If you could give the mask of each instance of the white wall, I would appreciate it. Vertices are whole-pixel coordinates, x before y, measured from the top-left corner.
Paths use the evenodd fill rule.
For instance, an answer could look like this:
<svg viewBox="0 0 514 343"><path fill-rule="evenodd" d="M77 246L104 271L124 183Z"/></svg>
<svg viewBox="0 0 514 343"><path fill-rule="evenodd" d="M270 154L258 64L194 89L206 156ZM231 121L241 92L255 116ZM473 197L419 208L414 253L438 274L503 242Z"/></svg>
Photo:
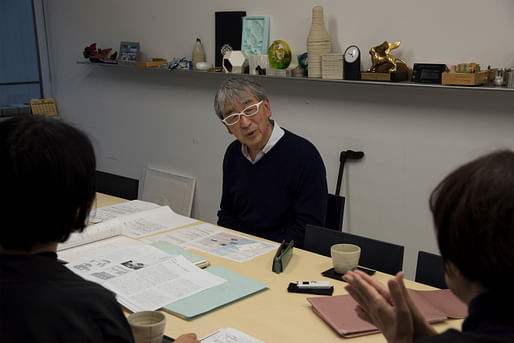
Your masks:
<svg viewBox="0 0 514 343"><path fill-rule="evenodd" d="M197 36L203 40L208 62L214 62L214 11L219 10L246 10L248 15L269 15L271 20L271 39L285 39L296 53L302 53L310 26L312 5L324 6L326 24L332 38L334 51L340 51L354 43L361 47L364 69L370 65L367 49L385 40L402 42L395 54L408 62L455 63L475 61L483 66L504 67L514 66L514 1L425 1L401 0L385 2L371 1L320 1L314 4L307 1L241 1L219 0L208 1L132 0L46 0L45 5L55 95L62 117L88 132L95 144L99 169L140 179L145 167L150 165L197 177L197 186L193 208L193 217L215 223L221 189L221 166L224 150L232 139L216 118L212 106L215 90L226 74L179 73L99 67L78 64L84 47L95 41L101 48L118 48L121 40L139 41L147 57L190 57ZM283 126L309 139L318 147L326 164L329 190L334 192L337 174L339 152L346 149L363 150L366 155L363 161L347 165L342 193L347 196L344 230L406 245L404 266L408 277L413 278L417 252L421 249L437 252L427 201L430 191L443 176L456 166L478 155L500 147L514 147L514 92L501 92L428 88L416 88L259 78L269 93L274 118Z"/></svg>

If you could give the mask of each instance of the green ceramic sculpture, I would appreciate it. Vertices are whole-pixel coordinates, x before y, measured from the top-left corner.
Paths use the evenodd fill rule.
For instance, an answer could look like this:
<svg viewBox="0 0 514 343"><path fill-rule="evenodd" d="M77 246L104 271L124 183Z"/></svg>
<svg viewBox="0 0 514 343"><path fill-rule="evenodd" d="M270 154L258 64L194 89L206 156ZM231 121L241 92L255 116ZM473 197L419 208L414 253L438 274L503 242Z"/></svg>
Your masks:
<svg viewBox="0 0 514 343"><path fill-rule="evenodd" d="M291 61L291 50L289 46L285 41L281 40L275 40L270 46L268 50L268 54L269 62L270 66L276 69L286 69L289 65Z"/></svg>

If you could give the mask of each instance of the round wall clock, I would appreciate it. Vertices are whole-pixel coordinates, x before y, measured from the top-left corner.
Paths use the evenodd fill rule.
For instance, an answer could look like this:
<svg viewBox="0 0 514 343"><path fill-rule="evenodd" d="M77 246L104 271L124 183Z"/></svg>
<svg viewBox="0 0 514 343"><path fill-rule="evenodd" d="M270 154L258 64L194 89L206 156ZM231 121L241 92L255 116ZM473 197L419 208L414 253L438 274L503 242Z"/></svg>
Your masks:
<svg viewBox="0 0 514 343"><path fill-rule="evenodd" d="M345 50L343 58L343 78L346 80L361 80L360 61L360 52L359 48L355 45L351 45Z"/></svg>

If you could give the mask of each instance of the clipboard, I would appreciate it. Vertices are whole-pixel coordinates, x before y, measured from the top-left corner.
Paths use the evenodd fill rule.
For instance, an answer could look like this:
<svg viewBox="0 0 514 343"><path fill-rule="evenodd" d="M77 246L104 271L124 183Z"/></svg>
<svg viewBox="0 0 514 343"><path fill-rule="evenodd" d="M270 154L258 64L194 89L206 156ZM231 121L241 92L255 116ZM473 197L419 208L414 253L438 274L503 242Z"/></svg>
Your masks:
<svg viewBox="0 0 514 343"><path fill-rule="evenodd" d="M273 260L272 271L278 274L285 270L288 263L292 256L293 248L294 244L294 240L287 242L284 240L278 248Z"/></svg>

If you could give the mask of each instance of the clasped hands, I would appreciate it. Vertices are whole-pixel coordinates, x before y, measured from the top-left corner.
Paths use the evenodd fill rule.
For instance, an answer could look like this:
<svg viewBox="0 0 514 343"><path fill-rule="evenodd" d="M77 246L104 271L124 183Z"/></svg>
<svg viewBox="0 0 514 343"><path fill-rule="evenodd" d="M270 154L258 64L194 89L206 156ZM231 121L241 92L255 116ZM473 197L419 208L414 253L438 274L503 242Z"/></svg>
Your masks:
<svg viewBox="0 0 514 343"><path fill-rule="evenodd" d="M418 338L431 335L436 335L437 333L424 318L410 297L403 281L403 272L399 272L394 279L389 280L387 287L363 272L357 270L347 272L342 278L349 283L345 288L352 297L356 300L358 304L355 309L358 316L362 319L374 325L382 332L389 343L409 343Z"/></svg>

